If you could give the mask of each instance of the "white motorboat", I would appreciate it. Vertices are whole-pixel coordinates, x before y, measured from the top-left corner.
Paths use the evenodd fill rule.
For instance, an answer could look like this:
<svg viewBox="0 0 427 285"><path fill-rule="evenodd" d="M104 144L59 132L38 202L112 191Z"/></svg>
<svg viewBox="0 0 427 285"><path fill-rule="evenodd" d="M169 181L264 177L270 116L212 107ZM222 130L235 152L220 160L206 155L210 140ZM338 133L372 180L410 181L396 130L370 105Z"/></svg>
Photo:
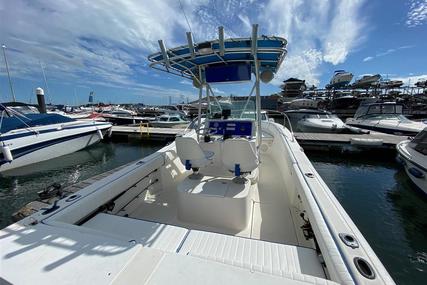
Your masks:
<svg viewBox="0 0 427 285"><path fill-rule="evenodd" d="M0 231L0 247L1 279L7 283L66 284L86 283L97 284L362 284L395 284L365 239L309 161L290 131L277 123L261 120L260 89L260 78L268 82L279 67L286 53L286 40L280 37L258 36L255 24L252 38L223 39L220 28L220 40L199 44L195 50L189 34L190 45L167 50L159 40L163 52L148 56L152 67L200 82L199 93L203 97L203 86L221 82L250 80L254 70L256 79L252 90L256 90L256 120L244 118L235 111L223 110L217 120L207 117L203 124L200 110L198 120L200 127L151 155L125 167L45 209ZM249 101L239 113L253 110Z"/></svg>
<svg viewBox="0 0 427 285"><path fill-rule="evenodd" d="M329 112L321 110L299 109L301 110L289 110L284 113L289 117L294 131L304 132L323 133L340 133L346 131L348 128L343 121L336 116Z"/></svg>
<svg viewBox="0 0 427 285"><path fill-rule="evenodd" d="M92 121L78 121L56 114L44 114L28 113L24 115L0 104L0 146L1 150L0 155L0 173L4 174L4 172L35 163L75 152L91 145L101 140L111 126L111 124Z"/></svg>
<svg viewBox="0 0 427 285"><path fill-rule="evenodd" d="M401 141L397 146L397 150L400 158L407 174L413 183L427 195L427 126L424 130L419 133L416 137L411 140Z"/></svg>
<svg viewBox="0 0 427 285"><path fill-rule="evenodd" d="M364 75L359 79L355 81L352 85L352 88L360 88L367 89L372 87L377 84L380 79L381 79L381 75L380 74L370 75L372 74L368 74Z"/></svg>
<svg viewBox="0 0 427 285"><path fill-rule="evenodd" d="M332 78L327 86L327 88L341 88L347 86L351 81L353 77L353 75L351 72L347 72L344 70L336 70Z"/></svg>
<svg viewBox="0 0 427 285"><path fill-rule="evenodd" d="M392 89L401 87L404 84L403 81L399 80L382 80L384 81L380 81L377 83L377 87L383 88L386 89Z"/></svg>
<svg viewBox="0 0 427 285"><path fill-rule="evenodd" d="M294 109L305 109L309 108L316 109L318 105L319 102L320 101L309 98L297 98L299 99L294 99L283 103L285 109L291 110Z"/></svg>
<svg viewBox="0 0 427 285"><path fill-rule="evenodd" d="M180 128L188 126L188 124L191 122L189 121L178 114L165 114L160 116L155 120L150 122L150 125L154 127L165 128Z"/></svg>
<svg viewBox="0 0 427 285"><path fill-rule="evenodd" d="M410 120L403 115L402 116L403 106L394 102L385 102L383 103L378 103L362 104L356 112L353 118L349 118L346 120L346 124L365 129L397 135L403 135L414 136L424 129L427 125L422 122L418 122Z"/></svg>
<svg viewBox="0 0 427 285"><path fill-rule="evenodd" d="M102 118L109 122L110 122L114 125L131 125L150 122L155 120L155 118L153 117L146 117L137 116L136 112L124 109L120 109L118 110L106 111L101 114Z"/></svg>
<svg viewBox="0 0 427 285"><path fill-rule="evenodd" d="M422 88L427 88L427 80L421 80L417 81L414 85L417 87Z"/></svg>

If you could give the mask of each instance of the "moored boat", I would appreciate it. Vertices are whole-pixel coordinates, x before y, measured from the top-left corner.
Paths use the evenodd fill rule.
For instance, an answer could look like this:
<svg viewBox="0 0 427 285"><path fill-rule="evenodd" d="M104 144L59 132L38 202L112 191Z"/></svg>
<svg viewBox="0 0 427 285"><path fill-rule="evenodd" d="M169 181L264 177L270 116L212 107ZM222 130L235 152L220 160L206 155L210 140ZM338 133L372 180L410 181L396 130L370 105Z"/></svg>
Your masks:
<svg viewBox="0 0 427 285"><path fill-rule="evenodd" d="M332 88L342 88L348 86L351 81L353 77L353 75L351 72L347 72L344 70L336 70L330 82L326 87L327 89Z"/></svg>
<svg viewBox="0 0 427 285"><path fill-rule="evenodd" d="M368 89L376 85L381 78L381 76L380 74L370 75L372 74L368 74L364 75L359 79L355 81L352 85L352 88L359 88Z"/></svg>
<svg viewBox="0 0 427 285"><path fill-rule="evenodd" d="M151 127L168 128L173 128L186 127L191 122L180 115L178 114L165 114L156 118L156 120L150 122Z"/></svg>
<svg viewBox="0 0 427 285"><path fill-rule="evenodd" d="M299 109L301 110L291 110L284 112L290 119L294 131L305 132L311 132L318 133L316 132L327 133L340 133L345 131L348 129L344 122L336 116L327 111L321 110Z"/></svg>
<svg viewBox="0 0 427 285"><path fill-rule="evenodd" d="M414 136L424 129L427 125L422 122L418 122L410 120L403 115L403 105L392 102L385 102L379 103L362 104L356 112L353 118L349 118L346 120L346 124L357 127L370 130L392 134Z"/></svg>
<svg viewBox="0 0 427 285"><path fill-rule="evenodd" d="M403 141L398 144L396 148L398 152L401 161L404 167L407 174L413 183L427 195L427 126L424 130L419 133L416 137L411 140Z"/></svg>
<svg viewBox="0 0 427 285"><path fill-rule="evenodd" d="M135 112L123 109L119 110L115 110L104 112L102 113L100 117L101 117L107 121L112 123L114 125L128 125L144 123L150 122L155 120L155 117L144 117L138 116Z"/></svg>
<svg viewBox="0 0 427 285"><path fill-rule="evenodd" d="M111 124L103 122L87 121L79 121L56 114L50 114L28 113L24 115L14 110L0 104L0 111L2 119L0 122L0 173L4 173L20 167L57 157L77 151L100 141L111 127Z"/></svg>

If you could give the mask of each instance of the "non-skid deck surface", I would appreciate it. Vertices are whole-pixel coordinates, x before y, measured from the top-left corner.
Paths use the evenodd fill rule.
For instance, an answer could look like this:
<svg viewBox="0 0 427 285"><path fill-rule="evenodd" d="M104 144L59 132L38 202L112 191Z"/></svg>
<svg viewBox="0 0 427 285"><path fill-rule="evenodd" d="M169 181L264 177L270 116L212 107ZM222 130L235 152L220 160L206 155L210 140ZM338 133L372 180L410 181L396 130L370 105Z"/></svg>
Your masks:
<svg viewBox="0 0 427 285"><path fill-rule="evenodd" d="M114 238L125 241L132 241L139 243L148 248L152 248L168 252L210 260L238 267L273 275L289 278L305 279L307 275L325 278L325 274L314 250L312 249L233 236L203 231L193 230L187 228L175 226L101 213L82 225L82 227L97 231Z"/></svg>
<svg viewBox="0 0 427 285"><path fill-rule="evenodd" d="M251 221L247 228L241 231L235 232L225 229L211 227L204 225L189 224L177 218L177 199L176 189L168 189L161 191L154 195L148 194L143 204L132 212L127 215L132 218L140 219L184 227L197 230L202 230L255 239L292 245L296 245L308 247L313 247L313 242L305 240L300 229L303 220L299 217L299 212L288 203L286 193L279 187L283 187L283 183L277 180L281 176L273 159L264 159L260 167L260 176L257 188L253 194L252 212Z"/></svg>

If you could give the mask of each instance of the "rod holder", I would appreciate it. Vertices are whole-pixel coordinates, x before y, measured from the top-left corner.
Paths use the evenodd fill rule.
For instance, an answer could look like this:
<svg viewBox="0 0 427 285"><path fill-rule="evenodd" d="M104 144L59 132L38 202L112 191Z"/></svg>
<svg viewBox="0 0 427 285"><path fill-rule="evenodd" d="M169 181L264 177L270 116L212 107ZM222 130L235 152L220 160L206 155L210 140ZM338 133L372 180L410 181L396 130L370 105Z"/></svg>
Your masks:
<svg viewBox="0 0 427 285"><path fill-rule="evenodd" d="M165 62L165 65L168 67L170 67L170 62L168 54L167 54L165 45L163 41L164 40L159 40L158 42L160 47L163 58Z"/></svg>
<svg viewBox="0 0 427 285"><path fill-rule="evenodd" d="M225 51L224 36L224 27L222 26L221 25L218 29L219 39L219 43L220 55L223 56L224 56Z"/></svg>
<svg viewBox="0 0 427 285"><path fill-rule="evenodd" d="M193 39L191 31L186 33L188 45L189 46L189 50L191 54L191 58L195 58L195 53Z"/></svg>

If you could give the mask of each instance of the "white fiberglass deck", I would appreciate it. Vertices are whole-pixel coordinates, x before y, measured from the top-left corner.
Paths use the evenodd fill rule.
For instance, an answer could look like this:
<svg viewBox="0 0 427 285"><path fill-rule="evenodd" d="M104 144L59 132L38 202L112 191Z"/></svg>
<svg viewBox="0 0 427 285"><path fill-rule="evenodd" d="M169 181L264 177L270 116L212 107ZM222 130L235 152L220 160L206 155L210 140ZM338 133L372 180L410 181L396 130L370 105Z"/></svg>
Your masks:
<svg viewBox="0 0 427 285"><path fill-rule="evenodd" d="M187 228L122 217L101 213L81 226L102 232L109 236L124 241L132 240L144 246L168 252L181 254L220 262L261 272L289 278L293 274L304 274L324 278L325 276L321 266L317 259L316 253L313 249L268 242L197 230L191 230Z"/></svg>
<svg viewBox="0 0 427 285"><path fill-rule="evenodd" d="M124 208L115 215L103 213L98 214L81 226L102 232L114 238L126 241L134 241L150 248L219 262L260 272L292 279L298 274L325 278L325 274L315 251L313 242L305 239L300 228L303 223L297 208L291 207L286 198L285 192L279 187L287 187L276 181L279 177L278 168L272 159L265 157L259 168L259 181L250 186L251 196L251 216L247 227L240 231L191 223L182 221L178 217L178 193L176 188L156 190L141 196L139 205L135 210L133 206ZM224 181L230 177L220 178ZM209 173L209 168L204 170Z"/></svg>
<svg viewBox="0 0 427 285"><path fill-rule="evenodd" d="M203 225L191 224L181 221L177 217L177 194L176 189L165 189L156 193L147 194L142 204L135 210L129 213L123 212L121 214L127 214L128 217L190 228L192 229L203 230L249 238L280 243L314 248L313 242L305 239L299 227L303 225L299 210L291 206L284 191L279 188L287 186L277 182L280 177L279 168L274 164L274 160L267 157L265 157L260 165L260 175L258 187L253 187L254 191L252 205L253 210L248 227L241 231L237 232L228 229L209 227Z"/></svg>

